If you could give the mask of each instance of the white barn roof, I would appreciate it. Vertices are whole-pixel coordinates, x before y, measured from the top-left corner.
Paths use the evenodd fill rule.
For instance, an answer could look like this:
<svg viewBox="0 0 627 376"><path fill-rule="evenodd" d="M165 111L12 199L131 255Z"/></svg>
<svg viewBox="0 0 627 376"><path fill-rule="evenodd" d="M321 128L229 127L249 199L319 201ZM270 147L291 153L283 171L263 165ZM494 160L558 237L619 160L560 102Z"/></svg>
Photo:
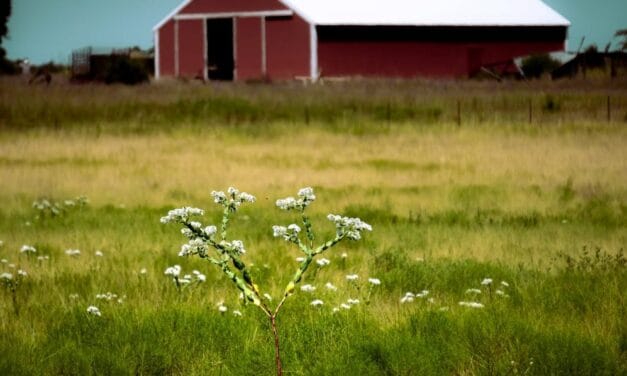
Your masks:
<svg viewBox="0 0 627 376"><path fill-rule="evenodd" d="M569 26L571 22L539 0L279 0L293 10L310 23L317 25L376 25L423 26Z"/></svg>

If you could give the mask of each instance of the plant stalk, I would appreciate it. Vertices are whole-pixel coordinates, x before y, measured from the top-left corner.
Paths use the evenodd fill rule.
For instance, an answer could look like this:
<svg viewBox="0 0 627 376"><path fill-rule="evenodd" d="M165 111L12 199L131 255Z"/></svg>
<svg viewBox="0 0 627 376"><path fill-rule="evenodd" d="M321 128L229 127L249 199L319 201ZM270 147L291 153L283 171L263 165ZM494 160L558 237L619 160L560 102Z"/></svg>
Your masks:
<svg viewBox="0 0 627 376"><path fill-rule="evenodd" d="M277 376L282 376L283 372L282 369L282 365L280 355L280 348L279 337L277 328L276 323L276 313L269 316L271 323L273 333L274 337L275 355L275 359L276 365Z"/></svg>

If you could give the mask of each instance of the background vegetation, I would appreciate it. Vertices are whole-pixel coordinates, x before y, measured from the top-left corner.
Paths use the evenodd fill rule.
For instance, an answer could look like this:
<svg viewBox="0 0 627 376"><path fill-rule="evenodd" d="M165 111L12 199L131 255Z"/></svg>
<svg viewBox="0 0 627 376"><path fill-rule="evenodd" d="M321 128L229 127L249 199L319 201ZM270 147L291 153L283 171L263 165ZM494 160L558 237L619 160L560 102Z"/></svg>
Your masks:
<svg viewBox="0 0 627 376"><path fill-rule="evenodd" d="M172 208L190 204L207 209L204 224L217 224L221 215L208 193L233 185L257 196L257 204L243 208L234 221L232 232L244 240L261 288L276 299L294 270L298 252L272 236L271 225L292 223L297 219L273 207L275 199L295 194L299 187L313 185L319 199L310 208L320 240L332 235L333 225L324 218L328 212L361 217L375 228L363 241L339 247L326 256L332 261L305 280L318 288L313 294L298 291L279 318L286 373L308 375L347 374L614 374L627 373L626 273L623 250L627 241L627 100L625 86L615 82L582 83L386 82L328 83L320 86L278 85L202 85L174 83L135 87L83 85L75 86L26 87L14 79L0 82L0 253L0 272L10 271L9 262L29 273L16 295L21 312L16 316L9 291L0 294L0 374L274 374L271 336L264 317L255 309L241 305L230 283L203 261L176 257L183 238L175 227L160 225L159 218ZM53 217L32 208L32 201L42 198L59 201L85 194L91 204ZM207 281L179 292L163 271L173 264L207 273ZM405 292L430 291L427 296L402 305ZM331 311L350 297L362 300L349 310ZM23 244L35 245L39 253L29 258L18 251ZM367 277L378 277L382 282L368 298ZM96 299L96 294L116 293L123 303ZM344 279L353 272L360 275L360 291ZM458 301L481 301L483 309L461 307ZM99 306L102 317L90 316L85 310L91 305ZM492 293L479 283L486 277L494 279ZM309 305L314 297L325 301L320 310ZM613 107L609 123L606 117L607 96ZM81 249L79 257L65 255L66 249ZM465 291L480 287L483 292L474 298ZM326 291L325 282L336 284L338 292ZM217 310L221 301L230 309L224 314ZM457 117L457 103L461 103L461 126ZM508 298L496 295L496 288L504 290Z"/></svg>

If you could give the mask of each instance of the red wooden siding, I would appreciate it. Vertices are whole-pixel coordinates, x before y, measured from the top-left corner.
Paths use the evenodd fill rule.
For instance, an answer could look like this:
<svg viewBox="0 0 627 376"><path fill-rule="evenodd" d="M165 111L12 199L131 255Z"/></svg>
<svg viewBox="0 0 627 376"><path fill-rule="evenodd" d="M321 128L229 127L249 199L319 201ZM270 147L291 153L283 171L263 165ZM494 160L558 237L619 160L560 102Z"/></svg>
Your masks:
<svg viewBox="0 0 627 376"><path fill-rule="evenodd" d="M186 77L204 77L204 64L205 66L204 53L205 49L203 31L204 31L203 20L178 20L178 40L179 62L179 76Z"/></svg>
<svg viewBox="0 0 627 376"><path fill-rule="evenodd" d="M226 13L231 12L254 11L281 10L286 10L287 8L276 0L197 0L192 2L181 10L180 14L193 13Z"/></svg>
<svg viewBox="0 0 627 376"><path fill-rule="evenodd" d="M273 79L293 79L297 76L310 76L310 29L309 24L299 17L295 15L291 17L266 18L267 61L267 66L268 76Z"/></svg>
<svg viewBox="0 0 627 376"><path fill-rule="evenodd" d="M487 42L483 43L427 42L392 42L388 41L374 42L325 41L318 44L319 67L322 76L384 76L403 77L426 76L466 76L474 72L482 66L509 61L516 57L523 56L533 53L549 52L563 50L565 42Z"/></svg>
<svg viewBox="0 0 627 376"><path fill-rule="evenodd" d="M158 50L159 56L158 60L159 64L160 75L165 76L172 76L175 74L174 45L174 21L171 20L166 23L158 30L159 40L159 45Z"/></svg>
<svg viewBox="0 0 627 376"><path fill-rule="evenodd" d="M261 79L263 77L262 66L262 38L261 31L262 23L261 18L255 17L248 18L237 18L235 23L236 27L236 64L237 80Z"/></svg>

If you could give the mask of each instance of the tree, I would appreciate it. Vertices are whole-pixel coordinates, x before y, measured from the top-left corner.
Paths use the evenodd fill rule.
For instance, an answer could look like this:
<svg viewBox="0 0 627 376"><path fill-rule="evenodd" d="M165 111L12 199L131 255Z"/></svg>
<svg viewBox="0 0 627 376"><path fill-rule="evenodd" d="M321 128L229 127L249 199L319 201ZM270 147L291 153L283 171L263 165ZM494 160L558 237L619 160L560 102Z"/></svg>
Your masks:
<svg viewBox="0 0 627 376"><path fill-rule="evenodd" d="M2 40L8 35L8 21L10 17L11 13L11 0L0 0L0 45L2 44Z"/></svg>
<svg viewBox="0 0 627 376"><path fill-rule="evenodd" d="M617 31L614 36L617 37L622 38L622 39L619 43L619 47L621 51L623 51L627 52L627 29L623 29Z"/></svg>

